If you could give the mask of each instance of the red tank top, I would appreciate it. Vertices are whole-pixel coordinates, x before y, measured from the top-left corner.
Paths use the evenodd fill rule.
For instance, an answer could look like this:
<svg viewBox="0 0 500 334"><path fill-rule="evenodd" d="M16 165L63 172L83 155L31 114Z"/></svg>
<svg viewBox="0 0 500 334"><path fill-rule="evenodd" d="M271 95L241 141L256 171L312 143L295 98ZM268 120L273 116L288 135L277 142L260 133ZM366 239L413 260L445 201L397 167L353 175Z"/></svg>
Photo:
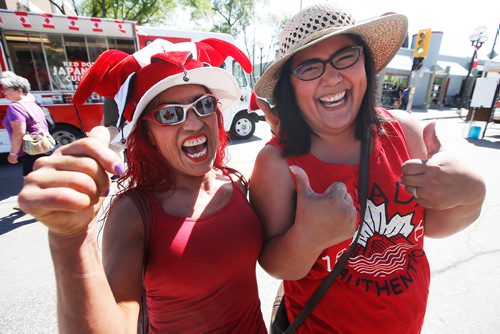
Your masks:
<svg viewBox="0 0 500 334"><path fill-rule="evenodd" d="M267 333L261 313L256 280L256 263L262 244L262 232L260 222L244 196L234 183L231 199L223 208L211 216L200 219L173 216L164 212L156 198L151 198L152 222L148 247L148 256L144 278L145 284L151 333Z"/></svg>
<svg viewBox="0 0 500 334"><path fill-rule="evenodd" d="M347 265L300 328L298 333L381 333L419 333L422 328L427 300L430 277L429 265L423 248L424 232L424 208L417 204L412 196L406 192L401 180L401 164L409 158L404 134L399 122L391 121L383 124L385 132L375 136L373 152L370 157L368 195L364 226L356 248ZM335 265L336 260L349 247L350 239L342 243L325 249L316 261L308 275L301 280L284 282L287 310L289 319L294 319L316 289ZM313 190L321 194L332 182L343 181L359 210L357 189L358 185L359 165L351 166L325 163L310 154L286 158L288 164L301 166L308 175ZM274 138L270 143L279 147L278 139Z"/></svg>

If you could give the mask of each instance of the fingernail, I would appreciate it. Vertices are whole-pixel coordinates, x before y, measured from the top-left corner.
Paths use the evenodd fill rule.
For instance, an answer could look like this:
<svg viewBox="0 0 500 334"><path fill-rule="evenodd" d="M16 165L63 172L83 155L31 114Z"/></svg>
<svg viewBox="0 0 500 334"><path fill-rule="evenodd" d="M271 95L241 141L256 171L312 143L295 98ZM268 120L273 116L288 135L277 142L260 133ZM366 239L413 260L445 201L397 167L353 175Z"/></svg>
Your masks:
<svg viewBox="0 0 500 334"><path fill-rule="evenodd" d="M107 197L109 195L110 191L109 187L105 192L104 195L104 197Z"/></svg>
<svg viewBox="0 0 500 334"><path fill-rule="evenodd" d="M116 162L114 165L114 170L117 175L122 176L124 175L125 171L125 169L123 163L119 162Z"/></svg>

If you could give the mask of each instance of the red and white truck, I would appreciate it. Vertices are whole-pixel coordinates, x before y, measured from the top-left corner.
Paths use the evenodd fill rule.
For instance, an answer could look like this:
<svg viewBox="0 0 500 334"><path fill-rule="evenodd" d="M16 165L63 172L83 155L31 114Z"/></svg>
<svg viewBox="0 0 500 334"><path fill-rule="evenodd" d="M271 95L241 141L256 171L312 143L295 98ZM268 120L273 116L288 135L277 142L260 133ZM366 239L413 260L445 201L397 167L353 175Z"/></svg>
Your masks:
<svg viewBox="0 0 500 334"><path fill-rule="evenodd" d="M97 94L93 94L84 105L76 107L72 103L72 97L84 72L88 69L102 52L108 49L119 49L131 54L156 38L163 38L173 42L190 41L197 41L205 38L214 37L235 43L234 39L229 34L188 31L179 31L160 28L139 27L131 21L86 17L69 16L6 10L0 10L0 67L2 71L11 71L28 79L31 85L31 91L41 105L49 109L55 121L56 125L53 135L60 144L65 144L83 136L95 126L101 124L103 113L103 98ZM252 136L259 116L256 112L247 112L251 90L247 75L234 59L228 58L223 66L233 73L242 88L242 96L225 115L225 129L234 137L243 139ZM0 153L10 152L10 143L6 130L2 128L1 123L10 102L0 95Z"/></svg>

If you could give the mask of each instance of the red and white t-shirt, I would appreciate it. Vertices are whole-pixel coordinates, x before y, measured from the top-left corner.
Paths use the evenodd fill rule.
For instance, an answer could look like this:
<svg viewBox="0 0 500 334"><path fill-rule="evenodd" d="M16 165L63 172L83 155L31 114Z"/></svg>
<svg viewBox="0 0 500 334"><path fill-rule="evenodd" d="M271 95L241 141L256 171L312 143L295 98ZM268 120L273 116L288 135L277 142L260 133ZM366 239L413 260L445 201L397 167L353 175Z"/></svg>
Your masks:
<svg viewBox="0 0 500 334"><path fill-rule="evenodd" d="M385 132L375 136L374 147L370 157L368 196L363 229L354 252L345 268L299 329L298 333L385 333L419 333L422 328L428 295L430 272L426 255L423 249L424 231L424 208L416 203L412 195L406 192L401 180L401 164L409 159L404 133L399 123L391 120L383 125ZM284 282L288 318L292 321L334 266L336 261L349 245L350 239L327 249L319 256L308 275L301 280ZM312 189L318 193L323 193L332 182L341 181L346 184L348 190L359 209L357 188L358 184L359 166L349 166L322 162L310 154L286 158L289 165L296 165L304 169L308 175ZM271 144L280 147L278 138L272 138ZM386 110L380 111L390 116Z"/></svg>

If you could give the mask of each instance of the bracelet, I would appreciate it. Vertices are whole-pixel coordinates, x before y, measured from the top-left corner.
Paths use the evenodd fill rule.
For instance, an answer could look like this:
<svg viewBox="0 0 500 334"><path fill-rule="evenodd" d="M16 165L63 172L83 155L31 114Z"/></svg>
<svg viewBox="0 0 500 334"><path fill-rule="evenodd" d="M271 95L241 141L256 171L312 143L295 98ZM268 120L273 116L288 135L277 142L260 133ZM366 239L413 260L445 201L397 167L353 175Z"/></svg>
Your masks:
<svg viewBox="0 0 500 334"><path fill-rule="evenodd" d="M9 155L16 156L17 156L17 153L15 153L9 152Z"/></svg>

